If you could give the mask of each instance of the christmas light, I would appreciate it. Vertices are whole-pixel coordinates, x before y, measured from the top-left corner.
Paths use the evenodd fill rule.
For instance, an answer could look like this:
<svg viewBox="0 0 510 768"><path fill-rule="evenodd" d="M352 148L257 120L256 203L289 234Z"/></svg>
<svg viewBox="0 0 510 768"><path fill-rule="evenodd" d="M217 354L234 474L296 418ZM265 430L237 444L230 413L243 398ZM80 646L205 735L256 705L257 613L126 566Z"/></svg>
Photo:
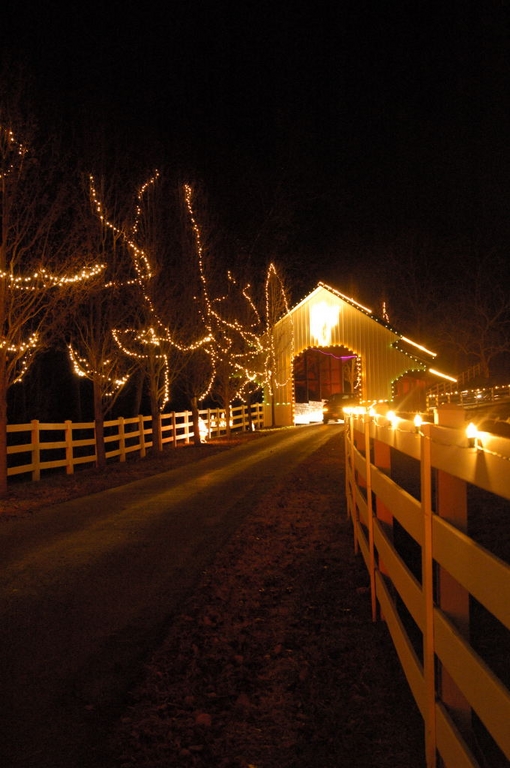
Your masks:
<svg viewBox="0 0 510 768"><path fill-rule="evenodd" d="M146 252L136 244L134 237L138 230L139 220L141 213L141 202L145 193L156 181L160 174L156 171L153 177L146 182L139 190L137 196L137 200L136 213L133 225L131 229L131 233L127 233L122 229L116 226L107 216L103 205L99 198L95 185L94 177L90 174L89 179L89 186L91 197L95 210L96 214L105 227L121 238L131 252L133 257L135 269L139 280L148 280L154 275Z"/></svg>
<svg viewBox="0 0 510 768"><path fill-rule="evenodd" d="M56 275L49 272L45 268L41 267L31 275L15 275L6 271L0 271L0 280L5 280L11 289L27 290L31 291L44 290L54 287L62 287L88 281L98 276L106 269L106 265L102 263L87 267L82 268L78 273L66 275Z"/></svg>
<svg viewBox="0 0 510 768"><path fill-rule="evenodd" d="M431 351L422 345L415 342L408 338L404 336L401 336L401 340L411 345L432 356L432 357L436 357L437 353Z"/></svg>
<svg viewBox="0 0 510 768"><path fill-rule="evenodd" d="M435 369L429 367L428 371L432 374L450 381L457 383L457 379L453 377L443 373Z"/></svg>
<svg viewBox="0 0 510 768"><path fill-rule="evenodd" d="M230 372L230 379L233 386L231 401L238 397L243 399L244 389L261 377L255 368L263 350L261 339L261 324L260 317L250 293L250 285L240 286L231 272L226 273L229 291L225 296L211 297L206 274L201 231L193 208L193 191L190 185L185 184L184 189L185 201L195 243L195 250L197 255L201 293L197 299L202 305L199 310L207 333L201 344L211 361L211 376L207 386L198 399L202 400L209 394L220 371L227 367ZM234 310L230 290L245 300ZM247 318L251 314L251 321Z"/></svg>
<svg viewBox="0 0 510 768"><path fill-rule="evenodd" d="M121 377L115 377L98 370L94 369L84 357L78 355L74 348L69 343L68 350L73 369L76 375L82 378L86 378L92 381L99 380L103 383L104 397L112 397L118 389L122 388L126 384L129 379L128 375ZM102 366L107 369L110 364L111 366L111 361L107 359L103 361Z"/></svg>
<svg viewBox="0 0 510 768"><path fill-rule="evenodd" d="M468 425L466 429L466 436L468 440L468 447L472 448L476 447L479 435L478 430L475 424L471 422Z"/></svg>
<svg viewBox="0 0 510 768"><path fill-rule="evenodd" d="M278 380L277 374L279 367L277 360L276 342L274 328L276 321L281 318L273 318L273 309L271 305L271 293L270 288L272 280L277 282L277 289L281 299L284 310L281 314L289 318L290 326L290 334L289 345L290 359L292 360L294 356L294 330L293 317L290 310L285 290L281 279L274 263L270 263L266 274L265 289L266 329L265 333L266 351L265 373L264 380L271 395L275 394L274 390L285 387L293 378L291 369L289 375L283 380Z"/></svg>
<svg viewBox="0 0 510 768"><path fill-rule="evenodd" d="M0 171L0 180L5 179L13 172L16 166L28 151L28 148L21 143L17 141L12 130L0 126L0 141L5 142L2 153L6 160L8 155L13 155L13 158L11 162L7 162L5 169Z"/></svg>

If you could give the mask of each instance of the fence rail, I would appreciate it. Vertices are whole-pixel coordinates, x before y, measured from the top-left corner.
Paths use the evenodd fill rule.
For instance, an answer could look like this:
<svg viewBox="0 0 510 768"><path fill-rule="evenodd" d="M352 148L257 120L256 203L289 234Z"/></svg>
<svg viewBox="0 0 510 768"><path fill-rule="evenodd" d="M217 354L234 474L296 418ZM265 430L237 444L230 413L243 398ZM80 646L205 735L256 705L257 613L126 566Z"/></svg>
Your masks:
<svg viewBox="0 0 510 768"><path fill-rule="evenodd" d="M510 399L510 385L506 385L486 387L481 387L469 389L452 388L451 383L446 382L442 382L429 389L426 396L427 404L427 408L431 409L443 404L459 404L465 406L480 406L491 403L497 403L503 401L508 402Z"/></svg>
<svg viewBox="0 0 510 768"><path fill-rule="evenodd" d="M381 410L380 414L351 413L346 426L346 485L348 512L353 522L355 549L361 552L370 575L373 620L380 614L386 621L404 671L424 721L427 768L441 764L449 768L505 767L510 759L510 673L504 682L493 670L494 662L480 656L470 642L470 626L473 601L492 617L493 625L499 624L505 644L503 667L509 672L508 661L510 618L510 565L469 536L467 528L467 490L471 485L510 500L510 440L481 432L474 440L467 438L464 428L425 423L418 427L412 421L388 419ZM409 546L415 558L409 558Z"/></svg>
<svg viewBox="0 0 510 768"><path fill-rule="evenodd" d="M93 422L80 423L68 421L61 423L46 423L35 420L28 424L13 424L7 426L7 436L8 476L30 474L32 480L39 481L42 472L63 469L69 474L73 474L76 466L85 464L94 465L97 459L96 451L95 427ZM121 418L104 422L104 437L107 459L124 462L130 453L138 453L142 458L152 446L152 420L150 416L141 415L131 418ZM189 444L194 438L191 411L164 414L160 415L163 446L170 445ZM232 431L263 427L263 407L260 403L249 406L243 405L231 408L230 427ZM226 434L227 427L223 410L217 409L204 409L199 412L202 438L208 439Z"/></svg>

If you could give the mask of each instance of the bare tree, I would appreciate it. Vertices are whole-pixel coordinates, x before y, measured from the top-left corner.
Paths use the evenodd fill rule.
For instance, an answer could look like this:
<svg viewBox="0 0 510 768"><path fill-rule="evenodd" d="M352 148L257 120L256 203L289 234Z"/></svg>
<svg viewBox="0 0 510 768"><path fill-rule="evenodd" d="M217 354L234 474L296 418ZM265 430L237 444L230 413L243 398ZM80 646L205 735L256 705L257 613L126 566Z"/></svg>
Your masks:
<svg viewBox="0 0 510 768"><path fill-rule="evenodd" d="M146 199L154 187L159 176L157 172L139 189L135 200L130 201L131 214L107 211L104 200L104 192L100 194L91 178L91 194L96 216L101 225L103 237L109 237L110 261L113 268L112 274L104 286L111 294L106 305L103 300L96 303L96 311L102 323L89 322L86 344L95 392L96 433L101 430L104 408L104 394L111 396L112 381L121 386L127 372L138 368L147 383L151 407L154 451L160 451L162 447L160 413L169 399L172 370L169 364L170 352L173 348L171 334L161 315L169 315L170 297L163 288L161 264L164 260L160 252L164 239L158 231L161 220L157 217L154 203ZM105 370L105 366L124 373L115 375ZM118 249L124 254L121 261L114 256ZM121 304L114 300L119 297L119 290L122 294Z"/></svg>
<svg viewBox="0 0 510 768"><path fill-rule="evenodd" d="M209 352L200 346L191 350L186 354L180 380L180 387L183 393L187 398L190 404L192 416L193 430L193 439L195 446L202 442L200 431L200 419L199 414L200 404L206 394L210 389L212 380L213 366Z"/></svg>
<svg viewBox="0 0 510 768"><path fill-rule="evenodd" d="M81 217L77 214L80 224L82 246L86 251L94 254L105 266L103 278L77 307L66 333L69 353L74 372L92 382L96 448L96 465L103 468L106 463L106 457L104 437L104 420L123 390L135 365L122 351L116 341L114 333L117 328L126 326L133 317L136 299L137 274L120 230L107 224L109 219L100 202L95 183L91 176L86 183L88 200L84 201ZM106 198L103 179L101 201Z"/></svg>
<svg viewBox="0 0 510 768"><path fill-rule="evenodd" d="M444 345L457 360L460 368L479 363L483 378L488 379L491 372L491 365L500 355L510 353L510 294L508 290L508 263L504 256L495 254L485 254L469 261L469 270L464 272L462 281L453 286L450 297L445 301L441 311L442 322L441 337Z"/></svg>
<svg viewBox="0 0 510 768"><path fill-rule="evenodd" d="M244 388L254 377L253 369L260 354L260 316L250 295L250 286L246 281L240 282L228 270L226 274L222 271L225 261L204 244L211 236L211 229L199 222L192 188L188 184L185 188L185 196L198 268L199 288L196 298L205 333L201 344L204 352L209 356L211 367L211 385L207 394L216 399L224 411L226 433L230 435L232 401L242 397Z"/></svg>
<svg viewBox="0 0 510 768"><path fill-rule="evenodd" d="M137 202L137 217L132 238L138 243L137 254L145 253L150 273L146 279L140 280L141 296L136 324L133 328L118 333L117 337L125 352L136 359L145 380L150 402L153 434L153 450L162 451L161 414L171 398L175 384L185 363L188 347L182 340L189 324L188 311L185 300L188 294L189 275L186 264L182 264L178 257L177 212L178 201L168 188L168 178L157 173L139 191Z"/></svg>
<svg viewBox="0 0 510 768"><path fill-rule="evenodd" d="M411 232L403 232L388 245L384 247L372 270L371 279L365 289L371 296L369 300L374 302L383 299L385 304L391 306L391 323L396 327L423 341L434 340L439 323L438 310L444 294L445 282L449 282L450 276L445 264L447 260L443 252L444 246L432 241L421 233Z"/></svg>
<svg viewBox="0 0 510 768"><path fill-rule="evenodd" d="M37 352L45 348L61 328L70 302L84 285L103 271L103 266L79 250L74 238L73 223L73 194L55 141L45 141L35 152L36 136L34 126L20 117L20 112L6 99L0 106L0 406L0 494L5 493L7 486L7 393L12 384L22 379Z"/></svg>

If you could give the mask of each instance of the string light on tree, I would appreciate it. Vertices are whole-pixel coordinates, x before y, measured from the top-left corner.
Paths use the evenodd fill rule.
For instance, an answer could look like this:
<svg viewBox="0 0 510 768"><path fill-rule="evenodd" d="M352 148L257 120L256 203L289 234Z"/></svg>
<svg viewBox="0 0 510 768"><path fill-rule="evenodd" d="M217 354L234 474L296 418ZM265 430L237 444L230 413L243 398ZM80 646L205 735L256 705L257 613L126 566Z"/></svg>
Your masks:
<svg viewBox="0 0 510 768"><path fill-rule="evenodd" d="M283 380L278 380L278 369L279 371L277 344L278 340L275 335L275 323L286 314L291 325L290 336L290 360L294 355L294 333L293 320L282 280L274 263L270 263L266 274L265 289L265 303L266 325L265 342L266 340L264 379L271 395L275 395L275 390L286 386L292 378L292 372ZM276 282L277 288L276 295L277 301L271 287Z"/></svg>
<svg viewBox="0 0 510 768"><path fill-rule="evenodd" d="M107 385L104 391L105 397L111 397L121 388L126 384L129 379L128 375L121 377L115 377L93 368L86 359L78 354L73 347L69 343L68 350L74 372L78 377L85 378L93 382L96 379L101 379L102 383ZM109 360L105 360L102 367L108 369L113 363Z"/></svg>
<svg viewBox="0 0 510 768"><path fill-rule="evenodd" d="M17 141L12 130L4 127L0 125L0 156L3 161L2 165L4 169L0 169L0 180L3 180L10 176L20 164L23 158L28 151L28 147Z"/></svg>
<svg viewBox="0 0 510 768"><path fill-rule="evenodd" d="M103 262L89 267L83 267L79 272L66 275L56 275L51 273L43 267L40 268L31 275L15 275L4 270L0 272L0 280L5 280L6 284L12 289L25 290L29 291L46 290L49 288L70 286L89 281L97 277L106 270L106 266Z"/></svg>
<svg viewBox="0 0 510 768"><path fill-rule="evenodd" d="M154 184L159 177L159 173L156 171L153 177L146 182L140 189L137 194L136 214L130 233L126 233L123 229L111 222L106 214L104 206L99 197L93 176L89 175L89 185L91 197L95 210L96 214L105 227L122 239L132 254L137 277L139 281L149 280L153 275L153 271L148 256L144 250L137 245L134 238L138 231L139 221L142 209L141 204L143 196L148 189Z"/></svg>
<svg viewBox="0 0 510 768"><path fill-rule="evenodd" d="M199 305L199 311L206 330L207 343L203 346L210 358L212 372L208 386L199 399L204 399L211 391L220 371L229 371L231 389L231 400L238 397L243 398L245 389L259 378L260 374L256 369L263 352L263 346L261 340L262 331L260 317L250 293L250 285L241 286L231 272L227 273L228 290L226 294L212 298L208 283L204 259L203 239L193 206L193 191L190 185L184 185L184 193L191 229L194 236L201 290L200 296L196 300Z"/></svg>

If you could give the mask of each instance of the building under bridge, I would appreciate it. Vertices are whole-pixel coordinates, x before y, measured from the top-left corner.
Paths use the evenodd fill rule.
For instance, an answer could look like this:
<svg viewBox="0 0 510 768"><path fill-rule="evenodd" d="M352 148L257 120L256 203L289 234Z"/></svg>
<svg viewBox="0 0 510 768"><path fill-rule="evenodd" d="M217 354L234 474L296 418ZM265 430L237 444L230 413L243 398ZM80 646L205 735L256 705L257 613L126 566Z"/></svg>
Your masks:
<svg viewBox="0 0 510 768"><path fill-rule="evenodd" d="M417 409L424 405L426 380L437 373L432 367L436 354L399 333L369 309L327 285L320 283L315 289L276 323L272 331L273 369L264 390L265 424L289 425L321 420L322 400L337 392L353 392L362 403L408 399L404 407Z"/></svg>

